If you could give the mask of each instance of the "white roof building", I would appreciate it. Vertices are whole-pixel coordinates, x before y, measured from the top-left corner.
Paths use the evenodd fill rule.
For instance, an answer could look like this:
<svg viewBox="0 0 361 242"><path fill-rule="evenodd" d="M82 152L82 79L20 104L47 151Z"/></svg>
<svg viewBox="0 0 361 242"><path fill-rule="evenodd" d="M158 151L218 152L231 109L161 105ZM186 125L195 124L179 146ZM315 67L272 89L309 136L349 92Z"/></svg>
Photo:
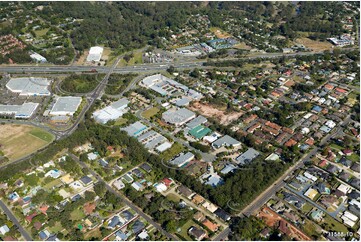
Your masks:
<svg viewBox="0 0 361 242"><path fill-rule="evenodd" d="M48 89L49 84L50 86L50 81L46 78L23 77L22 77L18 78L11 78L9 81L6 85L6 86L10 91L15 93L19 93L20 96L48 96L50 95L50 91Z"/></svg>
<svg viewBox="0 0 361 242"><path fill-rule="evenodd" d="M172 144L171 143L167 141L155 148L157 152L158 151L160 153L161 153L170 148L171 148Z"/></svg>
<svg viewBox="0 0 361 242"><path fill-rule="evenodd" d="M93 114L94 119L98 122L104 124L111 120L113 120L117 119L123 115L126 111L126 109L129 103L128 99L124 98L121 99L104 108L100 110L95 111Z"/></svg>
<svg viewBox="0 0 361 242"><path fill-rule="evenodd" d="M91 47L89 51L89 53L87 57L87 62L99 62L101 58L103 51L103 47L97 46L93 47Z"/></svg>
<svg viewBox="0 0 361 242"><path fill-rule="evenodd" d="M10 231L9 227L6 225L4 225L0 227L0 232L3 236L4 235Z"/></svg>
<svg viewBox="0 0 361 242"><path fill-rule="evenodd" d="M185 108L180 108L182 109L174 110L169 110L163 113L162 116L163 120L168 123L172 124L176 126L181 126L196 117L196 114L193 112Z"/></svg>
<svg viewBox="0 0 361 242"><path fill-rule="evenodd" d="M49 114L55 116L64 115L68 115L72 116L77 110L81 103L82 99L81 97L73 97L70 96L66 97L58 97L55 104L54 105Z"/></svg>
<svg viewBox="0 0 361 242"><path fill-rule="evenodd" d="M15 118L30 118L33 114L39 105L40 104L36 103L28 102L30 103L25 103L21 105L0 105L0 115L15 115Z"/></svg>
<svg viewBox="0 0 361 242"><path fill-rule="evenodd" d="M47 62L47 59L39 54L34 52L34 53L30 55L31 59L37 62L43 63Z"/></svg>

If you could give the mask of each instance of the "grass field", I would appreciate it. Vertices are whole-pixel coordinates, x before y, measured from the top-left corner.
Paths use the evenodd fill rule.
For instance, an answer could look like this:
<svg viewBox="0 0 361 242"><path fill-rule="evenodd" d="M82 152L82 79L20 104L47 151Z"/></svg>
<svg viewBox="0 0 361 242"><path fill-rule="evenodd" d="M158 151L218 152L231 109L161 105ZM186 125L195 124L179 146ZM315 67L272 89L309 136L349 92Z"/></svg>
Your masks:
<svg viewBox="0 0 361 242"><path fill-rule="evenodd" d="M181 144L177 143L174 143L171 148L167 150L160 154L160 158L164 160L164 161L168 161L176 155L183 151L184 149L184 148Z"/></svg>
<svg viewBox="0 0 361 242"><path fill-rule="evenodd" d="M191 226L195 226L199 228L199 226L196 226L196 225L191 219L185 223L181 228L181 232L179 234L186 239L188 240L186 241L192 241L192 240L188 234L188 231Z"/></svg>
<svg viewBox="0 0 361 242"><path fill-rule="evenodd" d="M149 119L153 116L155 115L160 111L159 108L155 107L153 107L143 112L142 115L143 117Z"/></svg>
<svg viewBox="0 0 361 242"><path fill-rule="evenodd" d="M327 214L326 214L324 218L324 224L326 224L332 228L332 231L347 233L348 230L346 226L337 221L333 218Z"/></svg>
<svg viewBox="0 0 361 242"><path fill-rule="evenodd" d="M43 28L45 29L36 30L34 31L36 35L36 37L42 37L43 36L48 32L49 28Z"/></svg>
<svg viewBox="0 0 361 242"><path fill-rule="evenodd" d="M0 143L2 152L8 157L10 161L13 161L28 155L47 145L54 140L54 136L53 135L39 128L26 125L7 124L3 125L0 125Z"/></svg>
<svg viewBox="0 0 361 242"><path fill-rule="evenodd" d="M295 40L295 43L302 44L306 47L314 50L315 51L321 51L328 50L332 49L332 44L326 41L323 42L321 41L312 40L308 38L302 37L304 38L299 38Z"/></svg>
<svg viewBox="0 0 361 242"><path fill-rule="evenodd" d="M360 160L360 156L358 154L354 153L346 158L348 158L348 159L354 162L359 162Z"/></svg>
<svg viewBox="0 0 361 242"><path fill-rule="evenodd" d="M119 126L120 126L127 123L128 120L125 118L119 117L121 118L119 118L115 121L114 125Z"/></svg>
<svg viewBox="0 0 361 242"><path fill-rule="evenodd" d="M141 64L143 63L142 56L143 55L142 52L138 51L133 53L134 57L133 57L128 61L130 62L127 62L123 59L121 59L118 65L120 67L126 66L130 65Z"/></svg>
<svg viewBox="0 0 361 242"><path fill-rule="evenodd" d="M76 220L80 220L84 218L85 216L84 211L83 213L82 206L81 208L75 209L75 210L71 212L70 217L70 219L74 221Z"/></svg>

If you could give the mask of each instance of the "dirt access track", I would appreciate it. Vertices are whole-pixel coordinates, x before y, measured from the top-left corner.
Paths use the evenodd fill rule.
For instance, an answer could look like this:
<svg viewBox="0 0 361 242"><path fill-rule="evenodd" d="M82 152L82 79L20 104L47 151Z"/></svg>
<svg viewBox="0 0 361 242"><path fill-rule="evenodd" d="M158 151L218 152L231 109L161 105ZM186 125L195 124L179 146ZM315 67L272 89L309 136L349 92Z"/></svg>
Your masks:
<svg viewBox="0 0 361 242"><path fill-rule="evenodd" d="M240 111L228 113L227 114L225 110L221 110L211 105L198 102L195 102L190 105L189 109L193 110L191 111L196 111L205 116L208 117L216 119L219 123L223 125L227 125L229 124L243 115L245 113L242 111Z"/></svg>

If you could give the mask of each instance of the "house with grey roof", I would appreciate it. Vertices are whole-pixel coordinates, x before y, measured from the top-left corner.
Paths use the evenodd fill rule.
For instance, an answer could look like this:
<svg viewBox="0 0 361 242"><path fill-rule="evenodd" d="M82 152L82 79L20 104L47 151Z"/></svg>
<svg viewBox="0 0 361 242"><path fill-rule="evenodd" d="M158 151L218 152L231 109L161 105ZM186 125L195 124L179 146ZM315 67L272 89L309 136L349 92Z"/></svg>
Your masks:
<svg viewBox="0 0 361 242"><path fill-rule="evenodd" d="M187 163L194 159L194 157L195 157L193 153L189 152L185 153L182 153L177 157L170 161L168 162L171 164L178 167L181 167Z"/></svg>
<svg viewBox="0 0 361 242"><path fill-rule="evenodd" d="M230 135L226 135L218 139L212 143L212 147L215 149L218 149L224 146L227 147L236 147L241 145L241 143L235 139L229 136Z"/></svg>
<svg viewBox="0 0 361 242"><path fill-rule="evenodd" d="M236 158L235 161L238 165L244 165L248 164L260 154L259 152L252 148L249 148L248 150Z"/></svg>

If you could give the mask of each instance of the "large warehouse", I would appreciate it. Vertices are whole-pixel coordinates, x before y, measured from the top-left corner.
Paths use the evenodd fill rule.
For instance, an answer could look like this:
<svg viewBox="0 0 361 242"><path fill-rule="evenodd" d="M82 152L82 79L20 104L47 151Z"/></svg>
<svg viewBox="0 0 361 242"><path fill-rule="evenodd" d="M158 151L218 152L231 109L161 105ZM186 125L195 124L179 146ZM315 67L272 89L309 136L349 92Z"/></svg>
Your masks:
<svg viewBox="0 0 361 242"><path fill-rule="evenodd" d="M100 110L95 111L93 114L94 119L98 122L104 124L111 120L114 120L122 116L126 111L126 109L129 103L128 99L124 98L121 99L104 108Z"/></svg>
<svg viewBox="0 0 361 242"><path fill-rule="evenodd" d="M15 93L19 93L20 96L48 96L50 95L50 91L48 89L49 84L50 86L50 82L47 78L29 77L22 77L18 78L11 78L7 84L6 85L6 86L10 91Z"/></svg>
<svg viewBox="0 0 361 242"><path fill-rule="evenodd" d="M97 46L93 47L91 47L89 51L89 53L87 57L87 62L98 62L102 59L101 58L103 51L103 47Z"/></svg>
<svg viewBox="0 0 361 242"><path fill-rule="evenodd" d="M33 115L39 104L38 103L34 103L30 102L29 103L25 103L21 105L0 105L0 115L15 115L15 118L29 118Z"/></svg>
<svg viewBox="0 0 361 242"><path fill-rule="evenodd" d="M82 99L81 97L73 97L69 96L67 97L58 97L52 109L49 114L54 116L67 115L71 116L76 112L78 108L81 103Z"/></svg>
<svg viewBox="0 0 361 242"><path fill-rule="evenodd" d="M169 110L163 113L162 116L163 120L168 123L172 124L176 126L180 126L195 118L196 116L197 115L193 112L185 108L180 108L182 109L174 110Z"/></svg>

